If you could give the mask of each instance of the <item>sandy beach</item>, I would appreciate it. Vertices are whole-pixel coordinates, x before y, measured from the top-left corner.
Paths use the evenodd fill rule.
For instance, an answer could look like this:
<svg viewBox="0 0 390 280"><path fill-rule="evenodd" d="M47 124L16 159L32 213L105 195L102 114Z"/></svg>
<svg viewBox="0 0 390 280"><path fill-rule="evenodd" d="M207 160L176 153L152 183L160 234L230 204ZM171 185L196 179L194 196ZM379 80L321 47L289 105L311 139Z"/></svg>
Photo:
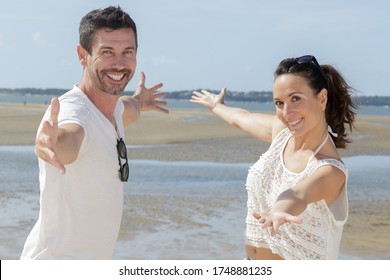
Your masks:
<svg viewBox="0 0 390 280"><path fill-rule="evenodd" d="M154 112L144 113L138 121L126 128L126 145L137 145L136 149L129 149L129 158L134 159L154 159L166 161L206 161L231 163L238 162L255 162L262 153L267 149L269 145L252 138L235 128L229 126L207 111L199 109L179 109L171 111L170 115L165 115ZM350 216L344 231L341 250L353 256L358 256L363 259L390 259L390 205L388 201L377 202L363 201L351 201L350 206ZM0 104L0 145L33 145L37 128L46 107L42 105ZM340 153L344 158L356 155L390 155L390 117L370 116L358 116L356 126L351 137L353 142L346 151L341 149ZM139 196L136 200L136 205L132 206L134 218L137 222L136 230L153 230L153 218L145 219L143 215L147 213L149 217L154 217L155 208L167 201L143 196ZM200 225L184 219L185 216L169 212L169 208L161 206L165 216L175 219L185 227L195 227ZM212 209L213 200L204 201L197 198L199 212ZM150 208L142 212L134 210L137 204ZM130 232L121 231L120 241L129 236ZM183 202L170 198L169 203L178 205ZM150 204L142 199L154 200Z"/></svg>

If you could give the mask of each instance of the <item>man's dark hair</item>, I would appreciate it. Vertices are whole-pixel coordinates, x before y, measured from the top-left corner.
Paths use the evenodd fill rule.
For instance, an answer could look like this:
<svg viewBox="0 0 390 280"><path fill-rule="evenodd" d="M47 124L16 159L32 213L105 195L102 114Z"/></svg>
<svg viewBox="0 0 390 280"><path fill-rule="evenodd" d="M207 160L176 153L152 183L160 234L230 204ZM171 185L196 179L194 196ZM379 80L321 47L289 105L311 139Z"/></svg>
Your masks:
<svg viewBox="0 0 390 280"><path fill-rule="evenodd" d="M119 7L110 6L104 9L99 9L93 10L87 14L83 17L80 23L79 30L79 41L82 47L90 54L92 50L92 45L95 34L97 30L105 28L114 30L124 28L129 28L134 31L136 43L136 47L138 47L137 32L136 25L129 15L125 12Z"/></svg>

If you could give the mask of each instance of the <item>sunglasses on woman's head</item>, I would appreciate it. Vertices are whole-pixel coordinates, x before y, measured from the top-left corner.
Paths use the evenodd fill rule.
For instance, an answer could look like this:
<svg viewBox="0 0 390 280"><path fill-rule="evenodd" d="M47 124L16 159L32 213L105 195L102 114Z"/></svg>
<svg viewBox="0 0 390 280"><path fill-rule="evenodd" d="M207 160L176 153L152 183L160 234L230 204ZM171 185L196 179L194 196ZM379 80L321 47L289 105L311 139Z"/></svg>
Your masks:
<svg viewBox="0 0 390 280"><path fill-rule="evenodd" d="M126 145L123 140L122 138L121 138L117 140L117 146L118 158L120 169L119 168L120 178L122 182L126 182L128 181L129 173L129 168L127 154L127 150ZM125 162L122 166L121 159L125 159Z"/></svg>
<svg viewBox="0 0 390 280"><path fill-rule="evenodd" d="M293 61L297 63L297 64L301 64L310 63L314 65L319 72L320 72L326 83L326 89L329 89L329 83L327 78L321 67L315 57L311 55L306 55L296 58L291 58L285 59L281 62L289 61Z"/></svg>

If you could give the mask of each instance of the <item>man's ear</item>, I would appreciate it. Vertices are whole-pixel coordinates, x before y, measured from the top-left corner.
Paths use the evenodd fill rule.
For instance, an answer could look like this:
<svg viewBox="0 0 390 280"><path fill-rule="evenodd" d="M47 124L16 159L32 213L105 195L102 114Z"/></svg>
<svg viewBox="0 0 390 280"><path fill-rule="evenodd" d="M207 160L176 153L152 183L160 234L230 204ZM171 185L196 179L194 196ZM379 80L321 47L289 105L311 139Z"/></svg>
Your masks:
<svg viewBox="0 0 390 280"><path fill-rule="evenodd" d="M84 48L79 44L77 46L77 51L80 64L85 68L87 64L87 54L88 54Z"/></svg>

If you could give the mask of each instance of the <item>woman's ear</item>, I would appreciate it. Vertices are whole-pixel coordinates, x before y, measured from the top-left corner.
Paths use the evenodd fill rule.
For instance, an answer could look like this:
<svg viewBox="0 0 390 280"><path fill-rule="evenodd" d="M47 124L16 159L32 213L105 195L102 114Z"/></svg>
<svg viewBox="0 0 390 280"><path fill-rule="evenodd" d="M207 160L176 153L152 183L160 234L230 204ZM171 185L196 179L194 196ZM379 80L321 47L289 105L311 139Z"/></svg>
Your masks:
<svg viewBox="0 0 390 280"><path fill-rule="evenodd" d="M87 58L86 58L88 53L86 51L79 43L77 46L77 51L80 64L85 68L87 64Z"/></svg>
<svg viewBox="0 0 390 280"><path fill-rule="evenodd" d="M327 96L328 94L327 89L323 88L318 95L319 100L320 104L322 110L325 111L327 103Z"/></svg>

